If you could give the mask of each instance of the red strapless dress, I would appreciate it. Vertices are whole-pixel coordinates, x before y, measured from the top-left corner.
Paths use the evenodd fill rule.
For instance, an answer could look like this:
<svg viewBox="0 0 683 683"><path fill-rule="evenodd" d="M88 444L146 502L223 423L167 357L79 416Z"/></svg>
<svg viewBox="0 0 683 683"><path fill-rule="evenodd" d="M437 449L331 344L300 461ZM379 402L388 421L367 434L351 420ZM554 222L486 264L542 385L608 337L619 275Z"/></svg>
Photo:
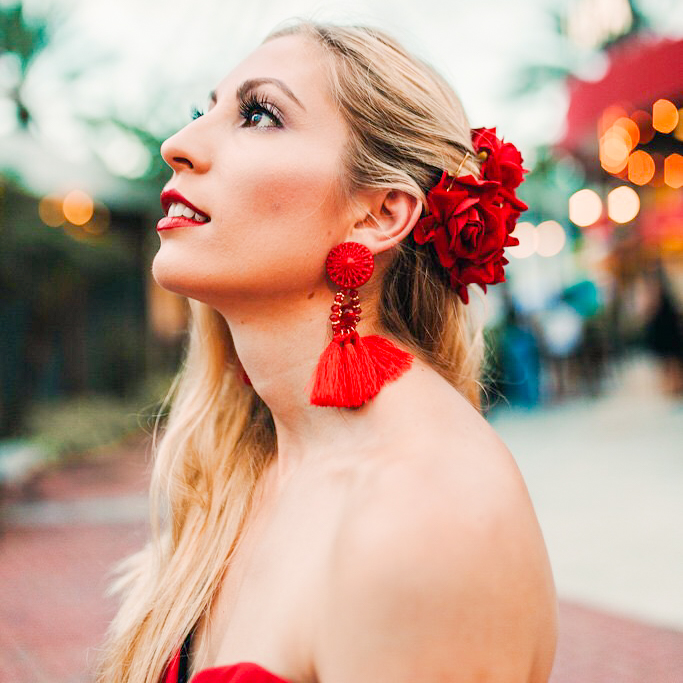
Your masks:
<svg viewBox="0 0 683 683"><path fill-rule="evenodd" d="M243 662L232 665L205 669L199 672L192 678L190 683L290 683L284 679L272 673L255 663ZM180 664L181 649L180 647L169 664L164 677L162 683L178 683Z"/></svg>

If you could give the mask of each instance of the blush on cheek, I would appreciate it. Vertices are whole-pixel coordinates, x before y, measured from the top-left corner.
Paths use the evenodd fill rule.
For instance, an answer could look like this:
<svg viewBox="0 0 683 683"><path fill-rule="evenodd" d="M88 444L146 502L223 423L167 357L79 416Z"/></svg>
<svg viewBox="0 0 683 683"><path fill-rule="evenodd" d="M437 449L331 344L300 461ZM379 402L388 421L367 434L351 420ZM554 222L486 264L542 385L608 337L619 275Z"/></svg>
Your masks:
<svg viewBox="0 0 683 683"><path fill-rule="evenodd" d="M247 168L241 165L239 174L229 186L228 196L254 219L268 221L272 219L289 221L293 219L325 221L325 214L329 213L332 220L335 214L338 182L338 160L332 150L318 150L302 159L300 149L285 148L275 155L270 152L267 159L260 158L251 160Z"/></svg>
<svg viewBox="0 0 683 683"><path fill-rule="evenodd" d="M311 206L320 206L326 193L319 180L315 183L300 181L296 178L284 177L265 184L260 182L243 195L256 216L267 221L272 219L285 218L294 218L299 215L310 215Z"/></svg>

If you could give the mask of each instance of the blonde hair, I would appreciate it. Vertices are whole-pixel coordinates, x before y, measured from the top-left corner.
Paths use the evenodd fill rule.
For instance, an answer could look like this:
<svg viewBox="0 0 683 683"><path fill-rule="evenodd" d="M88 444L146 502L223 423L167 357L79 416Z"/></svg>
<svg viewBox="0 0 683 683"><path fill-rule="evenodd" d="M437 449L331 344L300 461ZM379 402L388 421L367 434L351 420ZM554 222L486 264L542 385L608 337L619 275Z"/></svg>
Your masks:
<svg viewBox="0 0 683 683"><path fill-rule="evenodd" d="M260 474L276 453L275 432L269 409L244 381L226 321L207 305L191 301L191 328L185 361L167 400L173 399L163 437L158 441L159 423L155 426L155 460L150 493L152 540L145 548L123 562L111 591L125 594L121 608L111 624L98 662L97 683L158 683L166 665L190 629L206 614L237 546ZM360 188L392 188L402 190L424 202L426 192L439 178L443 169L454 172L459 166L478 177L477 160L471 146L469 124L459 100L447 83L429 66L405 51L399 44L378 29L299 22L269 35L266 41L285 35L305 35L327 52L331 91L348 126L349 136L344 159L347 197ZM480 331L471 329L465 310L429 245L421 247L409 239L396 248L396 256L384 272L378 299L380 325L433 367L475 405L479 406L479 370L482 348ZM160 519L160 505L166 504L167 519ZM201 652L192 666L201 664Z"/></svg>

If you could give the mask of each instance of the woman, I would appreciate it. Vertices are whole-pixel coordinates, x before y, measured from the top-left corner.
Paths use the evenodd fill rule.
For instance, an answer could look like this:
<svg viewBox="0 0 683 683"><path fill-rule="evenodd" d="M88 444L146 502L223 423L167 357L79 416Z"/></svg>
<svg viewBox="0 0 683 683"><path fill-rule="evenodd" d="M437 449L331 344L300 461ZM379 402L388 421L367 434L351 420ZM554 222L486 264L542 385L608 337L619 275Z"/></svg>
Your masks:
<svg viewBox="0 0 683 683"><path fill-rule="evenodd" d="M196 683L248 681L318 683L447 681L546 682L552 665L556 636L556 599L544 543L525 486L509 452L478 413L480 334L469 330L466 284L500 281L503 245L522 206L510 188L521 181L521 163L496 166L502 181L476 180L483 163L458 100L440 76L378 30L299 23L272 35L218 85L207 111L165 142L161 153L174 172L161 199L167 216L159 222L160 246L152 267L158 284L191 299L192 323L189 347L163 438L158 445L152 485L152 511L166 495L170 514L154 543L128 561L118 588L127 592L103 653L98 681L175 682L188 674ZM467 263L443 241L444 225L437 221L456 177L464 183L463 217L474 207L504 237L483 233L480 248ZM330 281L329 252L344 243L354 243L362 257L337 259L337 270L365 263L361 290Z"/></svg>

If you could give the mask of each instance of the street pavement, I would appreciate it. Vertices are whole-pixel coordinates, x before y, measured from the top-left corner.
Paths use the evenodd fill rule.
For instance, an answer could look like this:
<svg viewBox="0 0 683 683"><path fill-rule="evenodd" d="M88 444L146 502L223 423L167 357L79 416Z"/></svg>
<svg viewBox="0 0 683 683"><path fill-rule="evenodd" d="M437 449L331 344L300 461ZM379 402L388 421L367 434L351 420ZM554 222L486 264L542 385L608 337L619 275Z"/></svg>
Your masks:
<svg viewBox="0 0 683 683"><path fill-rule="evenodd" d="M683 400L662 396L655 367L645 358L635 358L627 362L610 380L608 394L597 400L574 400L562 405L533 412L506 409L493 415L491 422L511 450L525 478L545 536L559 593L565 598L655 624L683 631Z"/></svg>
<svg viewBox="0 0 683 683"><path fill-rule="evenodd" d="M490 421L514 454L526 479L546 540L560 595L560 641L551 683L683 683L683 498L680 493L683 476L683 403L660 396L651 364L636 359L615 375L604 398L575 401L534 411L495 409ZM141 547L147 534L145 490L149 479L148 442L138 439L121 445L104 458L45 475L29 490L8 499L4 511L4 532L0 539L0 683L85 683L92 680L92 663L117 603L105 593L113 563Z"/></svg>

